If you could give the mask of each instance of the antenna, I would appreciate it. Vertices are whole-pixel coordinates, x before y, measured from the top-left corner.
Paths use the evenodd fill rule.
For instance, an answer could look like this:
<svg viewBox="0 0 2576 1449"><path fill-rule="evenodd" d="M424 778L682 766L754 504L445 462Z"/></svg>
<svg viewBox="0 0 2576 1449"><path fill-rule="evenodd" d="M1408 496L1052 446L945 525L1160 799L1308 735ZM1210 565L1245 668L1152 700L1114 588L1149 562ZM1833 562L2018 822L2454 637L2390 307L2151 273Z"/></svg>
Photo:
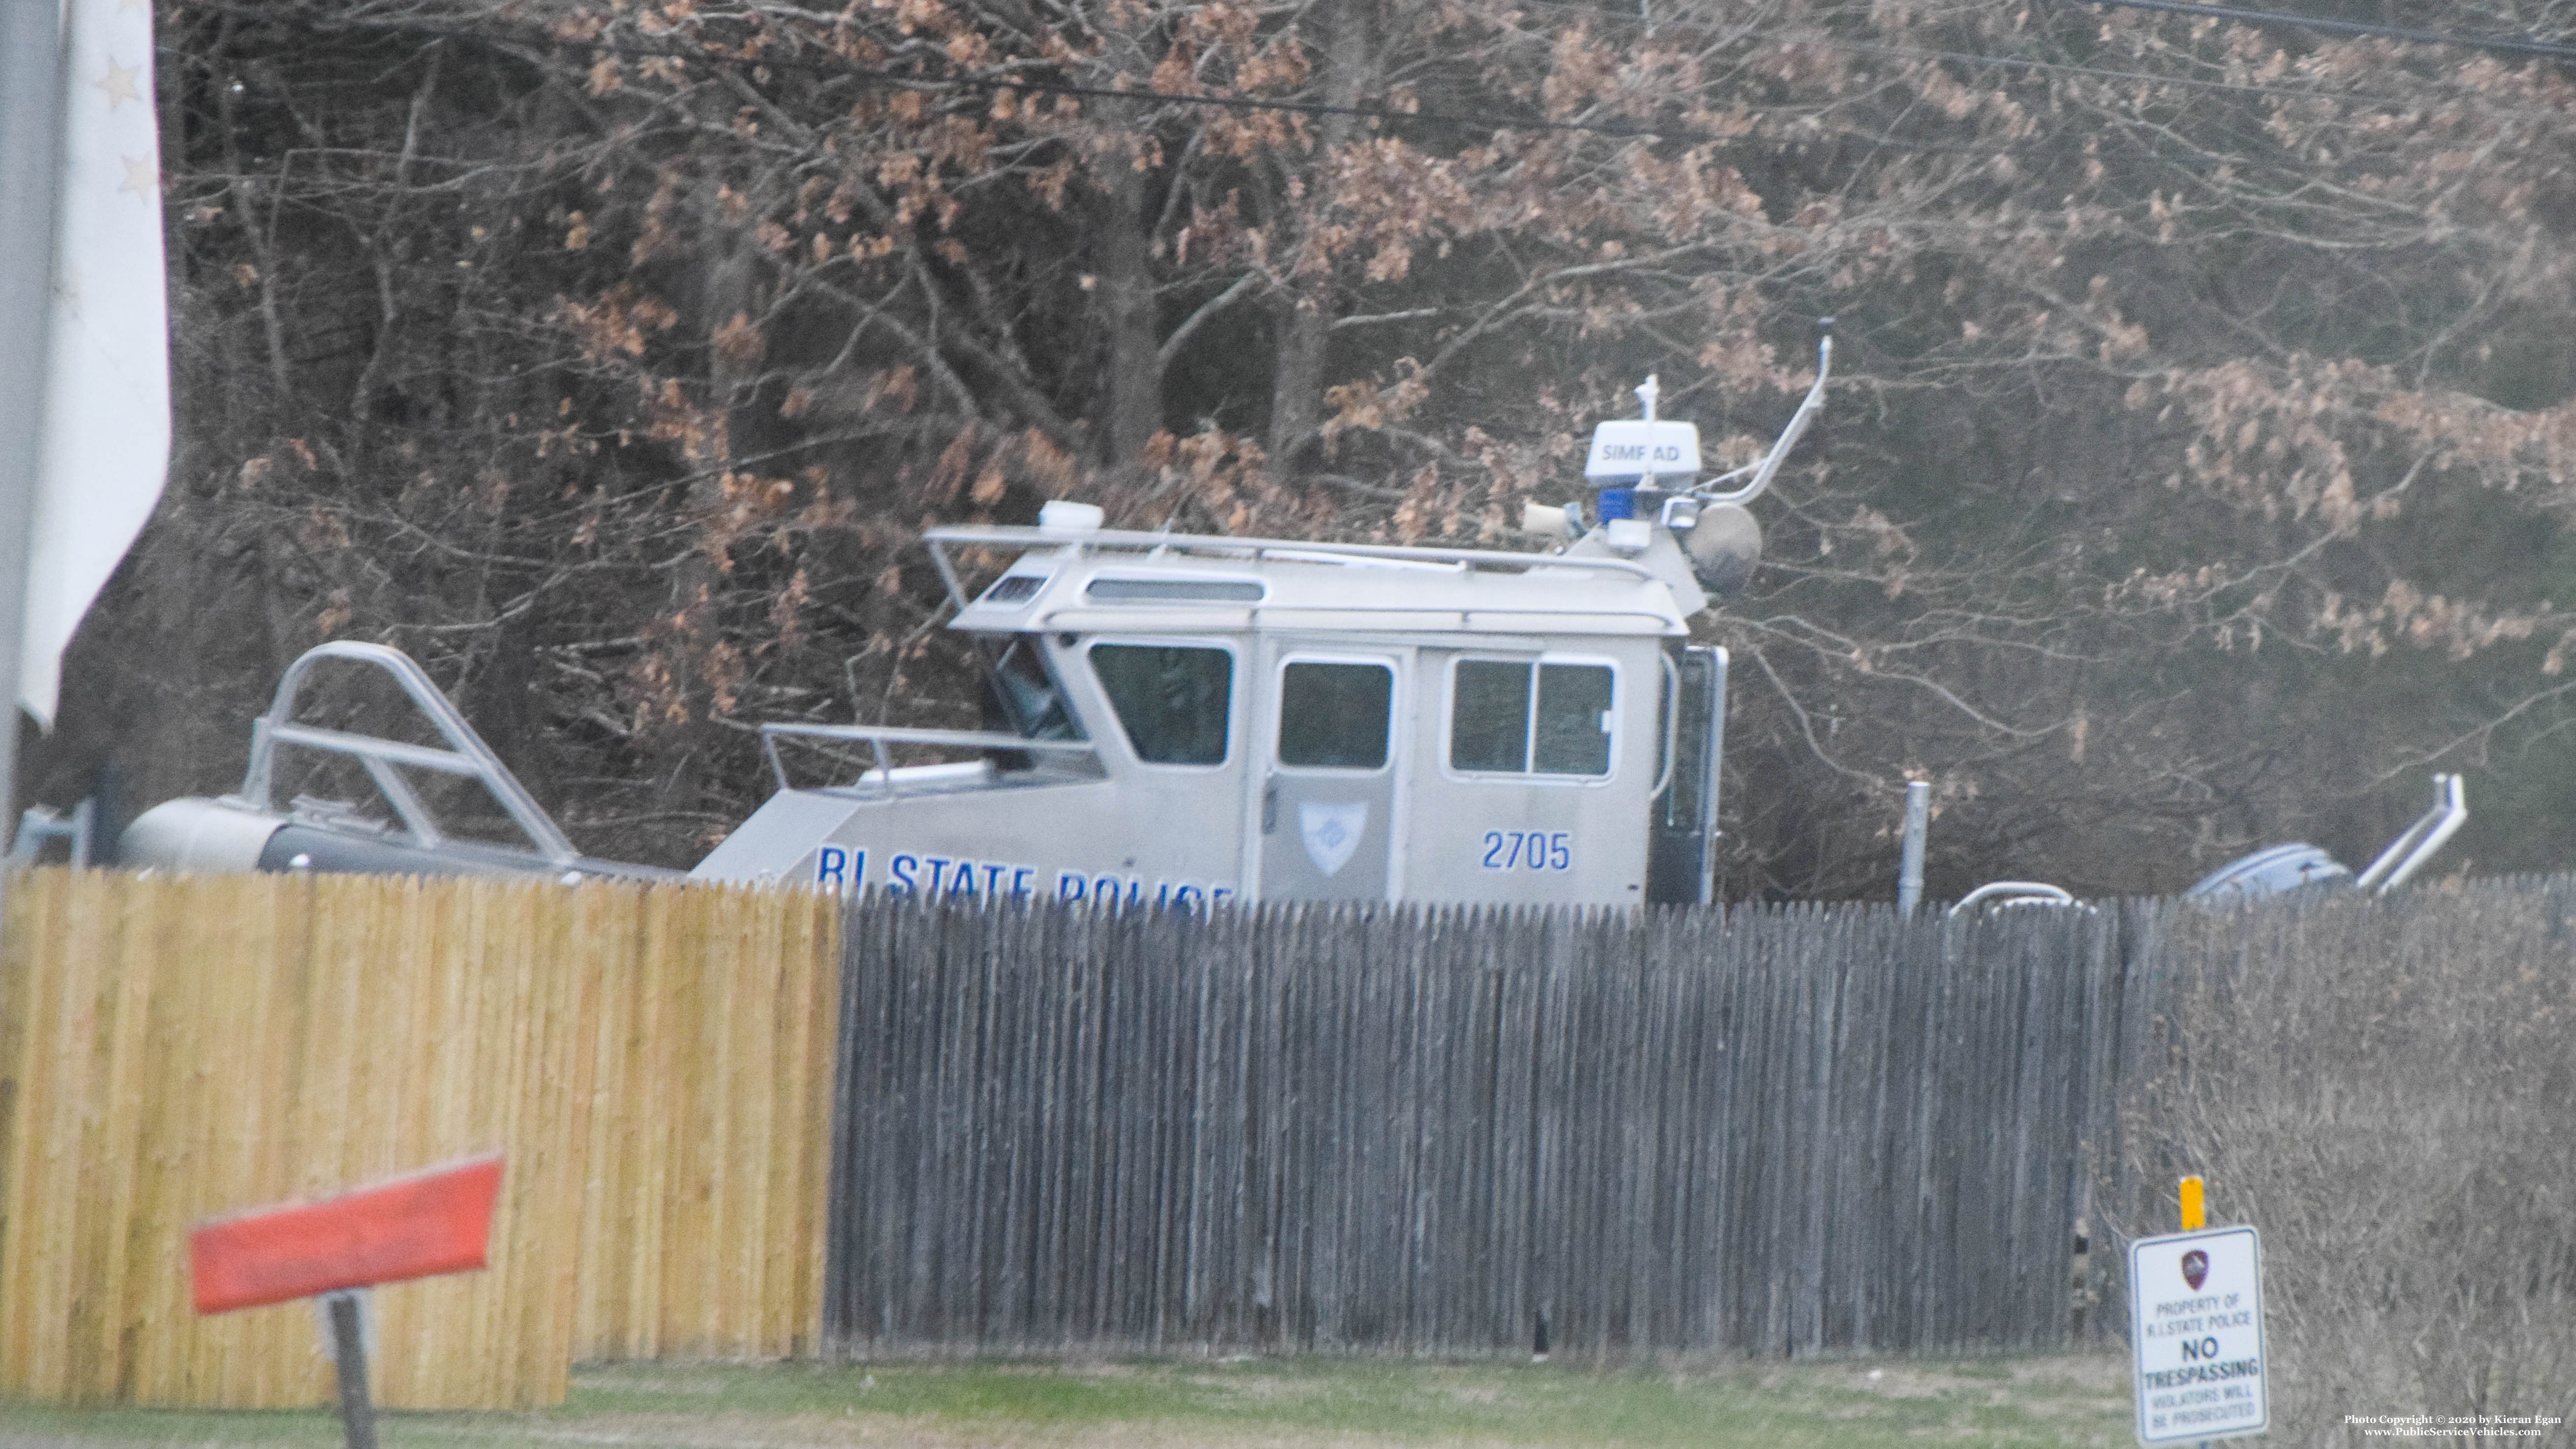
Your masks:
<svg viewBox="0 0 2576 1449"><path fill-rule="evenodd" d="M1635 395L1639 397L1643 405L1643 420L1651 422L1657 420L1657 403L1660 391L1657 376L1651 373L1644 383L1634 390Z"/></svg>

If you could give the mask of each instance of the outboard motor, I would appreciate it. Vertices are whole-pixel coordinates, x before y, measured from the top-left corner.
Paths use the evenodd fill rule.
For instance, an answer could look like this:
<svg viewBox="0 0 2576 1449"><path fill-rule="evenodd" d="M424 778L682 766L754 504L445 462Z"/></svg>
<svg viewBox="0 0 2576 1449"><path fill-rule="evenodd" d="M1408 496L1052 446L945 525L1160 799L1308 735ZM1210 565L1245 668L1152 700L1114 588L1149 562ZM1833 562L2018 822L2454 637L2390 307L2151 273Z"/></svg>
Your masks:
<svg viewBox="0 0 2576 1449"><path fill-rule="evenodd" d="M2469 818L2460 775L2435 774L2433 806L2394 841L2358 876L2323 849L2307 843L2284 844L2257 851L2220 867L2187 890L2182 898L2217 905L2262 899L2311 888L2329 891L2365 890L2384 895L2409 881Z"/></svg>
<svg viewBox="0 0 2576 1449"><path fill-rule="evenodd" d="M2302 889L2347 890L2353 888L2353 873L2322 848L2302 842L2269 847L2232 861L2206 876L2184 893L2183 899L2218 904L2271 897Z"/></svg>

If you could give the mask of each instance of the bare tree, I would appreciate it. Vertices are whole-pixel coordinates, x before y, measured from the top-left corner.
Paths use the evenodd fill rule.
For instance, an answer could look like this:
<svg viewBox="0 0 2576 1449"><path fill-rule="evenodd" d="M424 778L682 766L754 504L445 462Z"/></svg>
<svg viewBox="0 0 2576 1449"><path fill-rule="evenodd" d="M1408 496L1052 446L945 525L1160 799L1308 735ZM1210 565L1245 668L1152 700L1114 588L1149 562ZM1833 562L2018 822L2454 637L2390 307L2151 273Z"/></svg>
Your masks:
<svg viewBox="0 0 2576 1449"><path fill-rule="evenodd" d="M975 690L911 545L929 521L1027 517L1043 498L1082 495L1146 526L1504 544L1521 501L1571 496L1581 436L1647 373L1734 458L1774 430L1800 386L1812 317L1839 314L1848 365L1824 427L1764 506L1772 551L1753 588L1704 626L1735 652L1729 890L1851 895L1884 888L1901 778L1938 782L1936 888L2039 872L2089 890L2166 889L2266 836L2307 830L2356 849L2414 802L2395 782L2435 760L2545 780L2572 628L2554 542L2569 491L2569 87L2546 65L2145 15L1843 0L1664 0L1633 13L1559 1L917 0L829 9L773 0L354 0L329 6L228 0L169 9L162 66L184 427L168 512L80 649L49 789L109 751L154 762L146 795L217 782L221 728L304 643L339 632L391 639L433 661L593 850L685 861L757 797L749 723L773 717L963 719ZM2564 832L2534 818L2476 848L2493 865L2548 858ZM2560 11L2496 0L2491 23L2550 34ZM134 669L175 623L205 643Z"/></svg>

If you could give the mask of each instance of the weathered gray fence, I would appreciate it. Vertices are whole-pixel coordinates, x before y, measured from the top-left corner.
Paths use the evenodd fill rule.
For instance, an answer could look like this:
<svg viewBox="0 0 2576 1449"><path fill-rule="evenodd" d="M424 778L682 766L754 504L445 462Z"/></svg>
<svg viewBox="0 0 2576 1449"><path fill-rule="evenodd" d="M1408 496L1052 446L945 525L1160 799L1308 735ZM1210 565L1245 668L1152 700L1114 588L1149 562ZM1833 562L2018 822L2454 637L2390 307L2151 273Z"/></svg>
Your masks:
<svg viewBox="0 0 2576 1449"><path fill-rule="evenodd" d="M2006 910L1956 924L1868 905L1619 913L1319 909L1117 914L1051 907L951 913L874 900L853 905L847 931L825 1336L846 1351L1165 1347L1413 1352L1752 1353L2041 1346L2069 1338L2074 1245L2094 1161L2116 1161L2118 1078L2149 1051L2151 941L2165 907Z"/></svg>

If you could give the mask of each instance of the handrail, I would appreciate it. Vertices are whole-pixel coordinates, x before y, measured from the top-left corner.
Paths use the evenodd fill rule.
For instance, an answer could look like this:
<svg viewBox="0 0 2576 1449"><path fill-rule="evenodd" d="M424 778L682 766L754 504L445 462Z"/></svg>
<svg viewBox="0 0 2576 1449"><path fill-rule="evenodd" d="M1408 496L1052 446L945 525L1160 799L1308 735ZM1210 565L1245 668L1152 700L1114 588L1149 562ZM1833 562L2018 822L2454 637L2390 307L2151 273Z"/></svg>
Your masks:
<svg viewBox="0 0 2576 1449"><path fill-rule="evenodd" d="M273 810L274 756L282 744L355 758L419 845L434 848L447 839L434 814L394 769L402 765L470 778L480 783L534 847L534 852L551 863L570 866L583 858L424 670L406 654L389 646L345 640L327 642L303 653L283 673L269 711L254 722L251 751L239 798L261 811ZM294 722L294 713L304 681L314 665L330 658L371 665L390 675L450 747L444 750Z"/></svg>
<svg viewBox="0 0 2576 1449"><path fill-rule="evenodd" d="M1757 464L1732 471L1691 492L1706 505L1746 504L1765 492L1788 455L1822 407L1831 367L1833 317L1819 319L1819 359L1815 381L1790 421L1767 454ZM1750 484L1725 494L1711 491L1716 486L1749 472L1755 474Z"/></svg>
<svg viewBox="0 0 2576 1449"><path fill-rule="evenodd" d="M794 789L778 753L777 741L782 737L846 740L870 744L878 761L875 773L884 775L887 795L901 794L894 784L893 766L886 747L890 744L919 744L978 749L1097 755L1098 747L1094 741L1031 738L997 731L971 731L892 726L811 724L792 722L773 722L760 725L763 751L781 791Z"/></svg>
<svg viewBox="0 0 2576 1449"><path fill-rule="evenodd" d="M2462 779L2458 774L2436 774L2433 778L2434 800L2432 808L2392 841L2355 881L2355 887L2384 894L2406 883L2468 819Z"/></svg>
<svg viewBox="0 0 2576 1449"><path fill-rule="evenodd" d="M1666 696L1664 715L1663 765L1648 802L1660 801L1670 786L1676 772L1678 745L1678 721L1681 705L1681 683L1679 670L1670 653L1658 650L1658 659L1662 666Z"/></svg>
<svg viewBox="0 0 2576 1449"><path fill-rule="evenodd" d="M1338 557L1461 564L1465 566L1520 569L1571 568L1623 574L1645 582L1658 581L1651 568L1628 559L1519 552L1184 535L1115 530L1077 531L1013 525L954 525L927 530L923 536L944 569L946 559L936 546L945 543L964 543L1071 547L1079 550L1097 547L1314 562Z"/></svg>
<svg viewBox="0 0 2576 1449"><path fill-rule="evenodd" d="M1467 621L1475 616L1540 616L1574 620L1649 619L1675 633L1685 627L1677 622L1679 611L1648 608L1551 608L1530 604L1342 604L1329 602L1200 604L1181 601L1154 601L1145 604L1089 603L1068 604L1044 612L1049 629L1067 617L1108 621L1155 616L1160 609L1187 613L1192 620L1224 621L1203 627L1260 627L1264 616L1317 614L1459 616L1461 631L1473 630Z"/></svg>
<svg viewBox="0 0 2576 1449"><path fill-rule="evenodd" d="M1704 842L1705 855L1698 882L1698 903L1705 905L1715 901L1716 854L1720 837L1720 806L1726 718L1726 689L1729 655L1722 646L1684 645L1685 658L1697 654L1705 659L1707 721L1701 787L1699 833Z"/></svg>

